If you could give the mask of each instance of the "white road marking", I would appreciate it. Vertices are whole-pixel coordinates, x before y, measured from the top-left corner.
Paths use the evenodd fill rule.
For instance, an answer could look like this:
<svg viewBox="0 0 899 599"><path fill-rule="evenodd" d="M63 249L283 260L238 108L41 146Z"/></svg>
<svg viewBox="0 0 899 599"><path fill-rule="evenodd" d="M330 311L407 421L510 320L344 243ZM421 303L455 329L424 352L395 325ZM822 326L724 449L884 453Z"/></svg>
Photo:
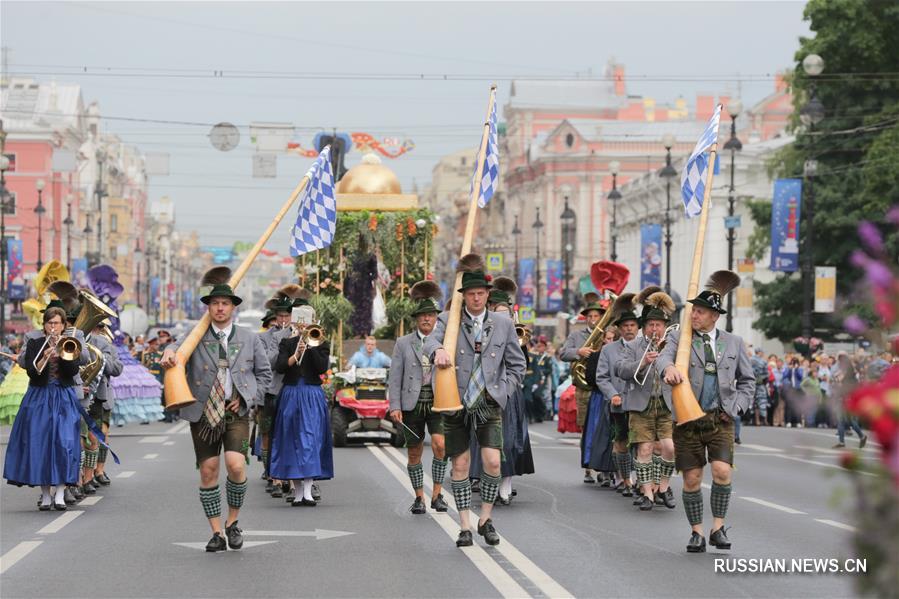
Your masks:
<svg viewBox="0 0 899 599"><path fill-rule="evenodd" d="M758 498L743 496L740 497L747 501L791 514L806 514L806 512L801 511L764 500Z"/></svg>
<svg viewBox="0 0 899 599"><path fill-rule="evenodd" d="M547 440L554 440L554 437L547 435L534 431L528 431L529 436L533 436L539 438Z"/></svg>
<svg viewBox="0 0 899 599"><path fill-rule="evenodd" d="M769 454L775 457L786 459L803 463L841 470L845 471L846 469L839 465L809 460L781 454ZM874 474L863 470L857 470L860 474L868 476L874 476Z"/></svg>
<svg viewBox="0 0 899 599"><path fill-rule="evenodd" d="M84 513L84 511L67 511L39 530L37 534L54 534L78 517Z"/></svg>
<svg viewBox="0 0 899 599"><path fill-rule="evenodd" d="M163 445L168 446L174 445L176 443L173 441L167 441L163 443Z"/></svg>
<svg viewBox="0 0 899 599"><path fill-rule="evenodd" d="M168 435L175 434L180 434L184 432L189 426L189 422L185 420L186 421L181 421L168 428L164 433Z"/></svg>
<svg viewBox="0 0 899 599"><path fill-rule="evenodd" d="M737 447L758 451L771 452L782 452L783 450L778 448L761 445L745 443L743 443Z"/></svg>
<svg viewBox="0 0 899 599"><path fill-rule="evenodd" d="M528 593L480 546L476 544L470 547L461 548L462 552L494 587L501 596L509 598L529 597ZM408 477L379 447L369 446L367 448L409 494L415 496L408 484ZM456 539L458 532L458 525L446 514L442 514L431 511L427 513L431 516L452 540ZM445 498L452 502L451 495Z"/></svg>
<svg viewBox="0 0 899 599"><path fill-rule="evenodd" d="M330 530L324 529L316 529L312 531L268 530L270 531L261 530L257 531L251 530L247 531L243 531L243 535L248 536L265 536L288 537L313 537L317 540L336 538L356 534L355 532Z"/></svg>
<svg viewBox="0 0 899 599"><path fill-rule="evenodd" d="M836 433L833 429L828 429L832 432L826 432L802 428L804 429L791 429L795 432L819 436L827 436L835 442L838 440ZM866 448L863 448L862 451L876 451L880 449L880 445L869 437ZM857 449L857 441L854 436L850 438L847 432L847 437L852 440Z"/></svg>
<svg viewBox="0 0 899 599"><path fill-rule="evenodd" d="M793 447L798 449L802 449L828 454L839 455L843 454L846 450L835 449L818 447L817 446L797 445L793 445Z"/></svg>
<svg viewBox="0 0 899 599"><path fill-rule="evenodd" d="M500 553L516 568L531 581L548 597L575 597L567 590L521 552L508 540L500 535L502 541L495 549ZM387 447L386 451L392 454L400 463L404 463L406 457L394 447ZM433 490L433 482L428 475L425 483ZM473 519L477 519L479 515L472 510L471 515ZM448 503L455 509L454 502L450 496Z"/></svg>
<svg viewBox="0 0 899 599"><path fill-rule="evenodd" d="M91 506L96 504L104 497L99 495L92 496L86 497L79 502L78 506Z"/></svg>
<svg viewBox="0 0 899 599"><path fill-rule="evenodd" d="M827 519L817 519L816 517L815 521L824 524L845 530L853 532L857 531L856 527L850 525L835 521Z"/></svg>
<svg viewBox="0 0 899 599"><path fill-rule="evenodd" d="M204 542L177 542L171 544L178 546L205 551L206 543ZM278 543L278 541L244 541L242 548L244 549L264 545ZM226 551L221 553L227 553Z"/></svg>
<svg viewBox="0 0 899 599"><path fill-rule="evenodd" d="M19 543L2 556L0 556L0 575L4 574L6 571L40 545L44 541L25 541Z"/></svg>
<svg viewBox="0 0 899 599"><path fill-rule="evenodd" d="M566 445L562 446L553 446L539 445L538 449L543 450L579 450L579 447L575 446L570 446ZM533 446L538 444L532 442L531 445Z"/></svg>
<svg viewBox="0 0 899 599"><path fill-rule="evenodd" d="M162 444L168 440L168 436L163 435L161 436L147 436L140 439L139 443L154 444Z"/></svg>
<svg viewBox="0 0 899 599"><path fill-rule="evenodd" d="M116 478L128 478L132 477L135 473L135 471L123 471L121 472L114 477Z"/></svg>
<svg viewBox="0 0 899 599"><path fill-rule="evenodd" d="M143 456L143 459L147 460L151 460L155 459L160 455L156 453L150 453Z"/></svg>
<svg viewBox="0 0 899 599"><path fill-rule="evenodd" d="M564 438L566 439L559 439L559 442L565 444L573 446L579 446L580 444L580 439L570 439Z"/></svg>

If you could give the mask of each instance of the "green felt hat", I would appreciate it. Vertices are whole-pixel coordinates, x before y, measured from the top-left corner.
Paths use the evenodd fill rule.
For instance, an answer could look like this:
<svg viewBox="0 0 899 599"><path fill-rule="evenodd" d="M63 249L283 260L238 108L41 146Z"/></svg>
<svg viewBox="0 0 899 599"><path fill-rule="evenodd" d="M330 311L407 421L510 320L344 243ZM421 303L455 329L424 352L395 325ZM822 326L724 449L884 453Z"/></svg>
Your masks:
<svg viewBox="0 0 899 599"><path fill-rule="evenodd" d="M411 314L412 317L428 313L438 313L441 311L438 301L441 295L440 287L432 281L421 281L414 284L409 291L411 299L415 302L415 306Z"/></svg>
<svg viewBox="0 0 899 599"><path fill-rule="evenodd" d="M487 275L483 272L477 271L467 272L462 273L462 284L458 291L463 293L466 289L479 288L484 288L489 290L493 287Z"/></svg>

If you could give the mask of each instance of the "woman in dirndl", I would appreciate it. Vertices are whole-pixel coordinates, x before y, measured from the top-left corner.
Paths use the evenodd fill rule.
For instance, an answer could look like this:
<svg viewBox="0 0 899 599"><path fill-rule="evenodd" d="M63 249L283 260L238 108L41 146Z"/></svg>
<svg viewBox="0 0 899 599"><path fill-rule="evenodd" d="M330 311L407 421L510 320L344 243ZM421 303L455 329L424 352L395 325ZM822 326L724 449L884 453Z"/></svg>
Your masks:
<svg viewBox="0 0 899 599"><path fill-rule="evenodd" d="M329 344L325 342L315 347L306 344L302 336L298 335L281 340L275 370L284 374L283 387L279 396L270 456L270 474L273 479L292 480L296 491L292 506L316 506L313 496L313 484L315 480L326 480L333 477L332 438L327 400L322 389L322 375L327 372L329 365Z"/></svg>
<svg viewBox="0 0 899 599"><path fill-rule="evenodd" d="M25 361L29 385L13 424L5 459L3 476L10 485L39 487L43 490L39 510L65 510L64 493L65 485L78 485L81 447L80 442L80 414L74 386L79 367L76 360L61 360L55 347L65 328L66 315L63 309L55 306L46 309L43 315L43 336L29 340L25 350ZM55 487L55 495L51 495L51 487Z"/></svg>

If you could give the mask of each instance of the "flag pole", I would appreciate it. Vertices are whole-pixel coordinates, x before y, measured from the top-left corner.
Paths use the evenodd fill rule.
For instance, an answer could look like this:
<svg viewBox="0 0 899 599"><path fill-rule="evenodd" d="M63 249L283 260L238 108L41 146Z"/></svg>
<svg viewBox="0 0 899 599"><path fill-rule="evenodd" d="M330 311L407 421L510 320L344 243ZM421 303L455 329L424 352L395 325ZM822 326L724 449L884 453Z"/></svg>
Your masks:
<svg viewBox="0 0 899 599"><path fill-rule="evenodd" d="M471 252L472 243L478 209L478 202L482 189L483 171L490 132L490 119L496 99L496 84L491 85L482 137L477 158L474 180L471 192L466 224L460 255L460 258ZM454 412L462 409L461 399L458 390L455 367L436 369L434 381L434 400L433 411ZM461 321L461 313L463 300L462 295L458 290L461 286L462 272L456 274L452 291L452 300L445 329L443 348L448 354L453 365L455 360L456 349Z"/></svg>
<svg viewBox="0 0 899 599"><path fill-rule="evenodd" d="M675 366L683 378L682 382L672 388L672 400L678 425L697 419L703 414L692 390L688 375L693 332L691 316L692 304L685 301L681 314L678 345L675 360ZM718 140L718 132L716 131L715 141L710 147L709 161L699 222L692 262L691 274L685 300L693 298L698 294L705 240L710 209L712 185L714 177L714 164L717 156Z"/></svg>

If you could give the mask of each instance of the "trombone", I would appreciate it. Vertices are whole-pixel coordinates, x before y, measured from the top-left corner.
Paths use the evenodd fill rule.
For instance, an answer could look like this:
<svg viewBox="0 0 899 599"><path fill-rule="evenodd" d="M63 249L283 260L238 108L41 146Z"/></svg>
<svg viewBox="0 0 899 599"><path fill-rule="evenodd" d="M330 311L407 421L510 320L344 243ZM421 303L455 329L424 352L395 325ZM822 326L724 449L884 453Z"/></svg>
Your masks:
<svg viewBox="0 0 899 599"><path fill-rule="evenodd" d="M34 367L38 373L42 373L48 361L42 359L43 354L49 344L53 344L60 359L66 361L75 361L80 358L82 350L82 344L74 335L74 328L67 328L63 335L47 335L33 362Z"/></svg>
<svg viewBox="0 0 899 599"><path fill-rule="evenodd" d="M641 386L645 385L652 368L646 368L641 379L640 372L644 365L646 355L650 352L660 352L664 347L666 343L666 339L669 333L679 328L679 324L673 324L666 328L660 338L654 335L645 349L642 355L633 378L636 383Z"/></svg>

